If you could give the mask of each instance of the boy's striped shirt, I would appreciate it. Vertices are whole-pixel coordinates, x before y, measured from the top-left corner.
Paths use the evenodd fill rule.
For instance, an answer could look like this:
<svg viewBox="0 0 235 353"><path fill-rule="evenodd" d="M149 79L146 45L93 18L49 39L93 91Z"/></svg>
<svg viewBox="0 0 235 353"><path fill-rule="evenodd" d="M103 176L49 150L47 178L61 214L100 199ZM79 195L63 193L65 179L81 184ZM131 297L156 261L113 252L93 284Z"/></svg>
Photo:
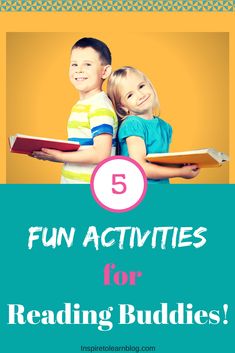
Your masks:
<svg viewBox="0 0 235 353"><path fill-rule="evenodd" d="M110 134L113 138L111 155L115 155L116 147L116 139L118 124L117 118L111 103L105 92L101 92L88 99L79 101L73 106L68 123L68 140L73 141L77 141L81 144L80 150L93 146L93 138L101 134ZM65 163L62 170L61 183L89 183L90 181L91 175L96 165L94 164Z"/></svg>

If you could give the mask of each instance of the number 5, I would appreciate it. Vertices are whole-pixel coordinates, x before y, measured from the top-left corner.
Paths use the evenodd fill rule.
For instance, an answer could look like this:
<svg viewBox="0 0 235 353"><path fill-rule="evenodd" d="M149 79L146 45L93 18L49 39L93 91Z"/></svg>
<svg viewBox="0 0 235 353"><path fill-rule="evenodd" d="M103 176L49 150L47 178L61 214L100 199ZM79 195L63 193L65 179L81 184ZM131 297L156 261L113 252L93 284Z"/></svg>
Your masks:
<svg viewBox="0 0 235 353"><path fill-rule="evenodd" d="M125 179L126 175L124 174L113 174L112 177L112 185L115 186L120 185L121 187L122 188L118 190L113 187L112 190L113 193L116 194L121 194L125 193L127 188L126 184L122 181L118 181L117 178L120 178Z"/></svg>

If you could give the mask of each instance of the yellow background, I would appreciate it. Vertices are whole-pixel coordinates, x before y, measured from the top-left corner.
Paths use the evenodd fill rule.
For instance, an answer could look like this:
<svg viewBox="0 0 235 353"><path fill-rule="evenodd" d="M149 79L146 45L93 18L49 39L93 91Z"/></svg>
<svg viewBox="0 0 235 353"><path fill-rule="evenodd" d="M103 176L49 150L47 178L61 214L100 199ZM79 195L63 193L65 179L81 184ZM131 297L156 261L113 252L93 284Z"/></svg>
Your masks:
<svg viewBox="0 0 235 353"><path fill-rule="evenodd" d="M61 164L38 161L26 156L10 154L5 137L17 133L66 139L66 125L71 107L78 98L77 93L68 81L68 72L70 48L79 37L86 36L97 37L108 44L112 52L114 69L122 65L131 65L137 67L149 76L158 92L161 106L161 116L173 126L174 133L171 151L175 151L211 147L229 153L231 160L229 164L217 169L203 169L199 177L186 183L234 183L233 146L232 138L234 105L232 99L234 88L234 36L233 13L10 13L0 13L1 23L1 77L5 78L1 84L1 169L0 182L5 183L59 183ZM171 182L185 182L182 178Z"/></svg>

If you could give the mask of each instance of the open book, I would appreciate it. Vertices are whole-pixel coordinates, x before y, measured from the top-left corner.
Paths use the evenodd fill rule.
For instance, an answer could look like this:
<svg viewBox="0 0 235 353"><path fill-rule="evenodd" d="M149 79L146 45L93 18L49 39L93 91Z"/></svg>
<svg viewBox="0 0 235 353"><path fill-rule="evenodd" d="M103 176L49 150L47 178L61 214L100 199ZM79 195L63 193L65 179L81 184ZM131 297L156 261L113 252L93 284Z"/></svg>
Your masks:
<svg viewBox="0 0 235 353"><path fill-rule="evenodd" d="M225 153L219 152L211 148L206 149L188 151L180 152L166 153L147 154L146 158L147 161L161 165L176 166L181 166L185 164L197 164L200 168L205 167L216 167L221 165L225 162L229 161L229 157Z"/></svg>
<svg viewBox="0 0 235 353"><path fill-rule="evenodd" d="M30 154L34 151L39 151L43 148L45 148L54 149L66 152L73 151L75 151L79 149L80 145L78 142L74 142L63 140L54 139L31 136L19 134L14 135L16 136L9 136L10 151L16 153L26 154Z"/></svg>

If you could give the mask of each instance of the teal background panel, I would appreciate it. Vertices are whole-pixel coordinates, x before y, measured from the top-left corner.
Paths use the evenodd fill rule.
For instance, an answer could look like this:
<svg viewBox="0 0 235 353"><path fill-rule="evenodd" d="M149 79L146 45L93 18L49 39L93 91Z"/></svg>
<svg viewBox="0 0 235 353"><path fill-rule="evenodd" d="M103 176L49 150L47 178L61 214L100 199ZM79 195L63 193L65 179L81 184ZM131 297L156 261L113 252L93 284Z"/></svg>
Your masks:
<svg viewBox="0 0 235 353"><path fill-rule="evenodd" d="M101 208L93 199L88 185L79 186L45 185L0 185L1 203L1 228L0 261L1 268L0 287L0 337L1 353L25 352L81 352L81 346L125 345L140 346L155 346L157 352L170 353L174 351L184 353L213 352L234 352L234 238L234 209L235 185L149 185L145 199L137 208L126 213L112 213ZM99 233L109 227L131 226L140 228L143 232L154 227L166 226L199 228L204 225L208 230L205 234L207 241L203 248L185 247L172 249L168 242L166 251L159 247L152 249L149 241L141 248L129 249L127 235L123 250L119 249L117 243L108 248L100 247L98 252L91 243L85 249L82 244L89 226L96 226ZM177 303L192 303L195 310L223 310L223 304L228 304L227 325L223 325L223 320L217 325L142 325L138 324L126 325L118 325L118 304L133 304L139 310L158 310L161 303L168 303L170 309L175 309ZM111 305L114 309L112 315L113 329L106 332L99 331L96 325L8 325L8 304L23 304L26 310L62 310L64 303L79 303L82 310L105 310ZM36 241L32 249L28 250L28 229L32 226L76 228L73 246L69 249L63 245L54 249L43 247L40 241ZM142 271L142 277L138 278L136 286L103 286L103 270L106 263L115 263L117 271Z"/></svg>

